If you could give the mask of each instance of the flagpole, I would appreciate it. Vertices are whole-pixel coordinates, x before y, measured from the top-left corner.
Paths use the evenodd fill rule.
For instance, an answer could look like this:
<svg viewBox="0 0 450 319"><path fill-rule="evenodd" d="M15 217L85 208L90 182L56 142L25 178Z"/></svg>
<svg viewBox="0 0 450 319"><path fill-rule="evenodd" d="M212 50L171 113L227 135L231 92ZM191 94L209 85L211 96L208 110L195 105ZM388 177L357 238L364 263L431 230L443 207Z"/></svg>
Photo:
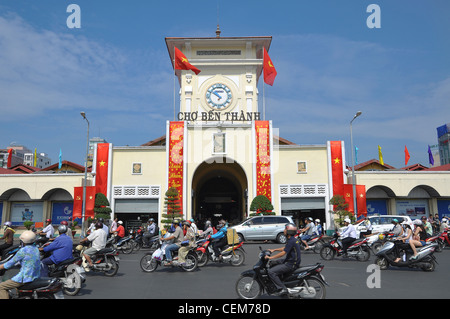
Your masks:
<svg viewBox="0 0 450 319"><path fill-rule="evenodd" d="M263 80L263 120L265 120L265 83L264 79ZM264 64L265 55L264 48L263 50L263 78L264 78Z"/></svg>
<svg viewBox="0 0 450 319"><path fill-rule="evenodd" d="M174 47L174 61L173 59L174 65L174 72L173 89L173 100L174 116L174 120L175 122L176 106L175 108L176 101L175 84L176 80L176 75L175 58L175 45Z"/></svg>

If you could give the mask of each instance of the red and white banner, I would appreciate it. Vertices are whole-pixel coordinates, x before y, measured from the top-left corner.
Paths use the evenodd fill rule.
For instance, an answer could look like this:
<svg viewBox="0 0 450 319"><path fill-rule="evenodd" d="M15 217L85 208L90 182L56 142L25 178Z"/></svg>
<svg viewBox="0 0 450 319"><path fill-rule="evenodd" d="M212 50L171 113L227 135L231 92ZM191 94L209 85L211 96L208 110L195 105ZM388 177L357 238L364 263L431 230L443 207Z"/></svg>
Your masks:
<svg viewBox="0 0 450 319"><path fill-rule="evenodd" d="M110 162L109 156L110 150L110 143L98 143L97 146L96 162L95 167L96 172L95 181L96 193L103 193L108 198L108 181Z"/></svg>
<svg viewBox="0 0 450 319"><path fill-rule="evenodd" d="M177 189L179 194L179 204L181 208L180 214L183 214L183 186L184 164L183 158L184 154L184 121L177 121L175 122L170 122L169 127L169 139L168 146L169 144L168 165L168 188L173 187Z"/></svg>
<svg viewBox="0 0 450 319"><path fill-rule="evenodd" d="M272 200L271 195L271 181L270 138L270 125L269 121L255 121L256 149L256 195L264 195L270 200Z"/></svg>
<svg viewBox="0 0 450 319"><path fill-rule="evenodd" d="M83 187L74 187L74 194L73 199L74 197L73 208L73 214L72 218L74 219L78 218L82 218L83 193ZM95 201L96 187L94 186L86 186L86 209L85 218L94 217L94 211Z"/></svg>

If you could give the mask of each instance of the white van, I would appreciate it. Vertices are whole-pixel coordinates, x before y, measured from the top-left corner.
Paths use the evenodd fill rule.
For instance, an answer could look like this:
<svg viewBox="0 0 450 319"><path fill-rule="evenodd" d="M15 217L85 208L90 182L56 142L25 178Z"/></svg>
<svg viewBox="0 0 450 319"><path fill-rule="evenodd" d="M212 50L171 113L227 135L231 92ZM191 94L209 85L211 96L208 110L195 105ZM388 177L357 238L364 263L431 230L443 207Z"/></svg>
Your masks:
<svg viewBox="0 0 450 319"><path fill-rule="evenodd" d="M400 224L405 221L410 225L412 229L414 229L412 221L409 216L401 215L380 215L378 216L369 216L368 218L372 226L372 233L378 233L392 230L394 226L392 222L396 218ZM356 229L358 238L361 231L366 231L366 227L361 223L364 221L360 221L354 224Z"/></svg>

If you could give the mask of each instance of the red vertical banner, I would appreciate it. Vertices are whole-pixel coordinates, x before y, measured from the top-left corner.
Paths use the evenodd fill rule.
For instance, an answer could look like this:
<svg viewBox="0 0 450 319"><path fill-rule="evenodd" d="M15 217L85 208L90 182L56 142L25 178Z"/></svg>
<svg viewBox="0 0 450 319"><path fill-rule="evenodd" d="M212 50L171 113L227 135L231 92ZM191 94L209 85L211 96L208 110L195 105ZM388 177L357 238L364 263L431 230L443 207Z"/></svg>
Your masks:
<svg viewBox="0 0 450 319"><path fill-rule="evenodd" d="M183 214L183 173L184 175L183 166L183 158L184 150L183 146L184 142L184 121L177 121L175 122L170 122L169 129L169 141L168 176L168 188L173 187L177 189L179 194L179 202L181 209L180 213Z"/></svg>
<svg viewBox="0 0 450 319"><path fill-rule="evenodd" d="M354 213L354 209L353 192L353 185L351 184L344 184L343 187L343 193L341 194L344 198L345 201L348 205L347 211Z"/></svg>
<svg viewBox="0 0 450 319"><path fill-rule="evenodd" d="M271 173L270 150L270 128L269 121L255 121L256 141L256 191L257 195L265 195L271 201Z"/></svg>
<svg viewBox="0 0 450 319"><path fill-rule="evenodd" d="M357 213L358 217L362 215L367 216L367 212L366 195L365 185L356 185L357 206Z"/></svg>
<svg viewBox="0 0 450 319"><path fill-rule="evenodd" d="M74 192L73 213L72 218L74 219L78 218L82 218L83 195L83 187L74 187ZM90 217L94 217L95 196L96 192L96 186L86 186L86 209L85 218Z"/></svg>
<svg viewBox="0 0 450 319"><path fill-rule="evenodd" d="M331 164L332 174L333 195L344 195L344 188L343 161L342 152L341 141L330 141Z"/></svg>
<svg viewBox="0 0 450 319"><path fill-rule="evenodd" d="M80 218L82 217L82 213L83 193L83 187L74 187L74 191L73 212L73 219Z"/></svg>
<svg viewBox="0 0 450 319"><path fill-rule="evenodd" d="M107 197L108 182L109 152L109 143L99 143L97 145L96 168L96 178L95 176L96 193L103 193Z"/></svg>

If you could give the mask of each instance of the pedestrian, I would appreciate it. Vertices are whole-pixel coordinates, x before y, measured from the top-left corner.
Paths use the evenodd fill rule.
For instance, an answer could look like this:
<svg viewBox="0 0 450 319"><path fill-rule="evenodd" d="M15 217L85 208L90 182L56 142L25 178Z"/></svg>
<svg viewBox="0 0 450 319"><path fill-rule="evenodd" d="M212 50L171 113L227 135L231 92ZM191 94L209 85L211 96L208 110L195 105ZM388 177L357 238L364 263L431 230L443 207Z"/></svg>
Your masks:
<svg viewBox="0 0 450 319"><path fill-rule="evenodd" d="M427 220L426 216L422 216L421 220L426 232L427 237L431 237L433 234L433 229L431 223Z"/></svg>
<svg viewBox="0 0 450 319"><path fill-rule="evenodd" d="M113 234L116 232L118 226L117 221L118 223L118 218L116 217L112 222L111 226L110 233Z"/></svg>

